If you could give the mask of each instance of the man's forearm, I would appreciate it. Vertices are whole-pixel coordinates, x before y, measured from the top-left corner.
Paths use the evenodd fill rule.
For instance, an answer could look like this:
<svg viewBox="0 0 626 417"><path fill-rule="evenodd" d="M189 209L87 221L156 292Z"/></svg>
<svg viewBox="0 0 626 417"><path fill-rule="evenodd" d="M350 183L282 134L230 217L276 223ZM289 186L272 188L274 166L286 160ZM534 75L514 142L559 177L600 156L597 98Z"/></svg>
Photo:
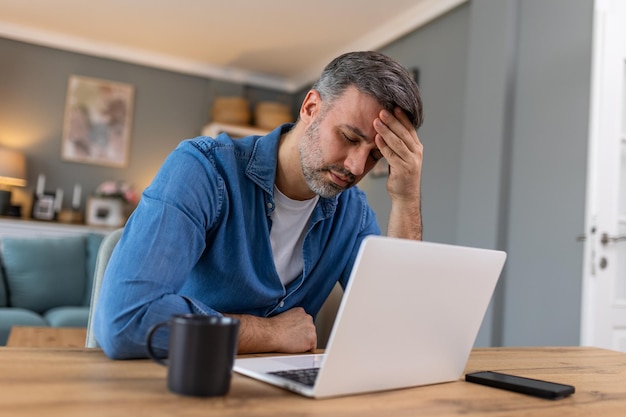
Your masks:
<svg viewBox="0 0 626 417"><path fill-rule="evenodd" d="M227 315L236 318L240 320L238 347L238 354L249 353L272 352L277 350L273 345L275 341L271 336L269 319L248 315Z"/></svg>
<svg viewBox="0 0 626 417"><path fill-rule="evenodd" d="M287 311L271 318L266 318L247 315L227 315L240 320L238 353L256 353L269 352L300 353L316 349L317 342L316 330L311 316L306 313L303 309L298 307Z"/></svg>
<svg viewBox="0 0 626 417"><path fill-rule="evenodd" d="M392 205L389 220L387 236L394 237L416 240L422 240L422 227L421 204L421 200L418 200L409 204L404 203L392 203Z"/></svg>

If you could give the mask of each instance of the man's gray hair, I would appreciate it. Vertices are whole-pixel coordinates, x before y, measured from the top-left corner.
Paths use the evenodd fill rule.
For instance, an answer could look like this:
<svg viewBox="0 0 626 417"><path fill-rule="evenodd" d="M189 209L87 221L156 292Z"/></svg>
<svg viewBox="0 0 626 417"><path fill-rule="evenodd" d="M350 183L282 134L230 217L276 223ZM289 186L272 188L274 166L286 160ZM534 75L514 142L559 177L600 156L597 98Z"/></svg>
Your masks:
<svg viewBox="0 0 626 417"><path fill-rule="evenodd" d="M341 96L349 86L354 86L361 92L373 96L383 108L393 113L394 107L399 107L404 110L415 129L419 128L423 121L422 101L418 87L408 71L396 61L381 53L372 51L363 51L346 53L336 58L327 65L317 82L311 88L318 91L322 99L332 106L334 100Z"/></svg>

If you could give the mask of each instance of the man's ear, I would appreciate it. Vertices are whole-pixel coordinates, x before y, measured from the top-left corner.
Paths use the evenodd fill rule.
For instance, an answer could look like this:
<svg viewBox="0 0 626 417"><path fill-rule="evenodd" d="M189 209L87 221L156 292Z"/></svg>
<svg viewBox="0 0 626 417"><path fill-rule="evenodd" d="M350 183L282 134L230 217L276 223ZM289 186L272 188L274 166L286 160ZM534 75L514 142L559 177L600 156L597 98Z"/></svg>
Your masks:
<svg viewBox="0 0 626 417"><path fill-rule="evenodd" d="M312 89L308 91L308 92L302 103L299 116L302 121L307 125L311 123L319 113L321 108L322 102L321 96L318 91Z"/></svg>

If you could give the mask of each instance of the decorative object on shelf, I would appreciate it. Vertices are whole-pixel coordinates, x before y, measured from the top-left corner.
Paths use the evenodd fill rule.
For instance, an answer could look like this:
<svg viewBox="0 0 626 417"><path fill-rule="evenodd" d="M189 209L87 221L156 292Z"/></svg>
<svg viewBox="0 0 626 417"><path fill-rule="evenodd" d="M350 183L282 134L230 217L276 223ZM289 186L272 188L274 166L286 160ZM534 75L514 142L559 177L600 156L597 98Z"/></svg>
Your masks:
<svg viewBox="0 0 626 417"><path fill-rule="evenodd" d="M45 187L46 178L45 175L40 173L36 184L35 194L38 195L43 195Z"/></svg>
<svg viewBox="0 0 626 417"><path fill-rule="evenodd" d="M275 128L284 123L292 122L293 118L288 106L278 102L264 101L258 103L255 107L255 111L254 116L255 126L265 129L273 130Z"/></svg>
<svg viewBox="0 0 626 417"><path fill-rule="evenodd" d="M96 226L119 227L124 226L126 219L124 215L124 203L123 199L115 198L89 197L87 201L86 220L88 225Z"/></svg>
<svg viewBox="0 0 626 417"><path fill-rule="evenodd" d="M71 208L69 209L61 209L57 216L57 220L62 223L78 224L82 224L84 220L83 214L80 209L81 205L81 200L82 188L80 184L75 184L73 190Z"/></svg>
<svg viewBox="0 0 626 417"><path fill-rule="evenodd" d="M105 181L96 188L94 195L101 198L115 198L120 199L129 204L136 205L139 200L139 196L132 185L123 181Z"/></svg>
<svg viewBox="0 0 626 417"><path fill-rule="evenodd" d="M55 200L54 205L55 217L62 210L64 191L63 193L63 189L59 188L57 188L55 195Z"/></svg>
<svg viewBox="0 0 626 417"><path fill-rule="evenodd" d="M46 178L44 174L39 174L33 199L31 215L33 219L50 221L55 219L57 206L60 202L58 192L45 191ZM61 200L62 198L62 192L61 194Z"/></svg>
<svg viewBox="0 0 626 417"><path fill-rule="evenodd" d="M105 181L96 188L94 195L89 197L87 201L86 220L87 224L97 226L120 227L124 225L127 219L139 200L139 196L131 185L125 182L119 181Z"/></svg>
<svg viewBox="0 0 626 417"><path fill-rule="evenodd" d="M68 161L117 167L127 166L132 120L133 98L134 90L132 85L104 80L72 75L69 79L66 103L62 145L62 158Z"/></svg>
<svg viewBox="0 0 626 417"><path fill-rule="evenodd" d="M17 151L5 148L0 148L0 215L9 215L16 212L20 212L19 207L11 205L11 200L12 194L11 187L17 186L23 188L26 184L26 164L24 155Z"/></svg>
<svg viewBox="0 0 626 417"><path fill-rule="evenodd" d="M231 97L224 96L220 97L216 97L212 107L211 118L213 122L240 125L249 125L251 116L249 104L248 100L242 97Z"/></svg>
<svg viewBox="0 0 626 417"><path fill-rule="evenodd" d="M82 188L80 184L75 184L72 197L72 210L77 211L80 209L81 202Z"/></svg>
<svg viewBox="0 0 626 417"><path fill-rule="evenodd" d="M35 193L33 203L32 212L31 214L32 218L39 220L45 220L50 221L55 219L55 207L56 193L52 192L42 192L40 193Z"/></svg>
<svg viewBox="0 0 626 417"><path fill-rule="evenodd" d="M58 214L57 218L58 222L62 223L75 224L83 224L84 218L82 212L72 209L62 209Z"/></svg>

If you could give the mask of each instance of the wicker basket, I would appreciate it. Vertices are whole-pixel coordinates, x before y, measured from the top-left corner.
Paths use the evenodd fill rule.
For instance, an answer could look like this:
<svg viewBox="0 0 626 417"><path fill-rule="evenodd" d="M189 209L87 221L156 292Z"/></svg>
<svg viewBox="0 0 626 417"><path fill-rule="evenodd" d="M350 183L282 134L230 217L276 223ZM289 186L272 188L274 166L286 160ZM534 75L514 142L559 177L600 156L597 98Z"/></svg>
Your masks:
<svg viewBox="0 0 626 417"><path fill-rule="evenodd" d="M259 102L256 106L254 115L255 125L264 129L273 129L282 124L293 121L293 119L288 106L284 104L276 102L264 101L266 102Z"/></svg>
<svg viewBox="0 0 626 417"><path fill-rule="evenodd" d="M251 116L249 104L247 99L240 97L216 97L214 103L211 116L213 121L215 122L240 125L249 125Z"/></svg>

